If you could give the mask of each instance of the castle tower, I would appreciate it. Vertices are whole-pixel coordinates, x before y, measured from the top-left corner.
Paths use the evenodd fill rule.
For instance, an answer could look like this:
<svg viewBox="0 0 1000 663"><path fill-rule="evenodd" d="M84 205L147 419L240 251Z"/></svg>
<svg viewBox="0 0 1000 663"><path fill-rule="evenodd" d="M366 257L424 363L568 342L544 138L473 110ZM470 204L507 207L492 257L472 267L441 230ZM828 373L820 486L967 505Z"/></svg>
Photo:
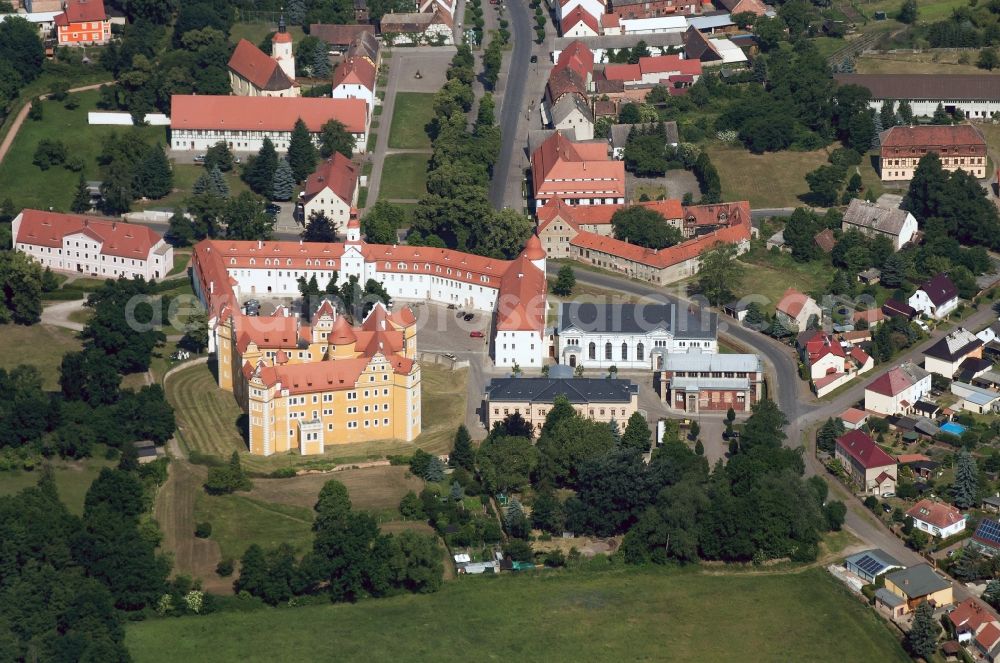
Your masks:
<svg viewBox="0 0 1000 663"><path fill-rule="evenodd" d="M536 236L533 232L527 241L522 255L530 261L544 273L546 269L546 253L537 235Z"/></svg>
<svg viewBox="0 0 1000 663"><path fill-rule="evenodd" d="M295 60L293 50L292 37L286 30L286 26L283 14L282 14L279 21L278 31L274 36L272 40L272 58L277 61L279 65L284 72L291 80L295 81Z"/></svg>
<svg viewBox="0 0 1000 663"><path fill-rule="evenodd" d="M360 228L360 223L355 213L352 215L347 225L346 238L348 243L359 242L361 233Z"/></svg>

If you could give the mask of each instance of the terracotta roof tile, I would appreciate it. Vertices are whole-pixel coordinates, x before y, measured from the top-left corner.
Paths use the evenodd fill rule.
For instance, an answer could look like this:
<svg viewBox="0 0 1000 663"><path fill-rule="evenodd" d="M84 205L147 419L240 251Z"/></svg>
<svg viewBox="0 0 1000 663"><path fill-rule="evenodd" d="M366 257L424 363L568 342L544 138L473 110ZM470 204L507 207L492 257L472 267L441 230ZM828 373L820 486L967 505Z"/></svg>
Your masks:
<svg viewBox="0 0 1000 663"><path fill-rule="evenodd" d="M147 226L91 216L66 214L30 209L24 209L21 214L21 222L15 242L55 248L62 247L64 237L78 233L83 233L102 243L101 254L134 259L147 259L150 250L163 238Z"/></svg>
<svg viewBox="0 0 1000 663"><path fill-rule="evenodd" d="M642 73L639 64L607 64L604 69L604 76L609 81L638 81L642 79Z"/></svg>
<svg viewBox="0 0 1000 663"><path fill-rule="evenodd" d="M853 430L840 437L836 441L836 447L855 460L863 467L867 469L889 466L896 467L896 460L878 446L870 436L859 430Z"/></svg>
<svg viewBox="0 0 1000 663"><path fill-rule="evenodd" d="M987 144L982 133L977 127L966 124L960 125L938 125L894 126L880 134L881 149L889 148L910 147L937 148L972 145L981 146L984 151Z"/></svg>
<svg viewBox="0 0 1000 663"><path fill-rule="evenodd" d="M582 5L576 5L560 22L563 34L578 24L582 22L594 32L599 34L600 28L597 18L583 9Z"/></svg>
<svg viewBox="0 0 1000 663"><path fill-rule="evenodd" d="M923 499L917 503L906 512L907 515L913 518L930 524L942 530L955 524L964 519L961 513L956 507L940 502L934 502L928 499Z"/></svg>
<svg viewBox="0 0 1000 663"><path fill-rule="evenodd" d="M698 60L683 59L678 55L674 54L672 55L667 55L644 57L639 58L639 66L641 74L668 73L672 73L695 76L700 76L702 73L702 63Z"/></svg>
<svg viewBox="0 0 1000 663"><path fill-rule="evenodd" d="M247 97L216 95L172 95L171 100L171 129L279 131L290 131L299 117L303 120L311 132L318 133L324 123L331 119L336 119L343 123L348 132L356 134L364 133L367 115L367 103L360 99L334 99L323 97Z"/></svg>
<svg viewBox="0 0 1000 663"><path fill-rule="evenodd" d="M295 85L276 61L246 39L241 39L236 46L228 63L228 68L260 89L272 91L289 89Z"/></svg>
<svg viewBox="0 0 1000 663"><path fill-rule="evenodd" d="M339 65L333 74L332 85L334 89L343 84L356 84L361 85L370 91L374 91L376 80L376 71L374 66L367 58L348 58Z"/></svg>
<svg viewBox="0 0 1000 663"><path fill-rule="evenodd" d="M64 12L68 23L90 22L107 20L107 16L104 5L103 0L66 0Z"/></svg>
<svg viewBox="0 0 1000 663"><path fill-rule="evenodd" d="M310 199L320 192L328 188L343 201L350 206L353 202L355 190L358 183L359 170L357 165L349 159L338 152L330 159L323 161L307 179L303 190L304 198Z"/></svg>

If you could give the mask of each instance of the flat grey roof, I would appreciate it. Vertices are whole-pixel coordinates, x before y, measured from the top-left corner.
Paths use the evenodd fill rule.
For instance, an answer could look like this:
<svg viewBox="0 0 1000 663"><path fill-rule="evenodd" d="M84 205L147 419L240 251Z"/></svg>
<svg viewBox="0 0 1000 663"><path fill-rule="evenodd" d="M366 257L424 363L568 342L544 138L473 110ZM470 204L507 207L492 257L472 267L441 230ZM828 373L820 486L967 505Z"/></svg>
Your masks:
<svg viewBox="0 0 1000 663"><path fill-rule="evenodd" d="M570 302L561 304L558 328L560 333L568 329L574 329L584 333L627 334L645 334L661 329L672 334L674 338L689 339L715 339L717 331L717 314L691 307L679 307L672 303L662 304L597 304L585 302Z"/></svg>
<svg viewBox="0 0 1000 663"><path fill-rule="evenodd" d="M668 371L745 372L758 372L762 370L761 361L758 355L752 354L734 354L726 353L710 354L691 352L687 353L667 353L664 358L663 370Z"/></svg>
<svg viewBox="0 0 1000 663"><path fill-rule="evenodd" d="M629 403L633 395L638 393L638 386L625 379L589 378L576 377L570 378L535 378L513 377L513 378L492 378L486 388L486 398L491 402L531 402L552 403L558 395L565 395L571 403L581 404L594 402L609 403Z"/></svg>
<svg viewBox="0 0 1000 663"><path fill-rule="evenodd" d="M883 587L876 590L875 595L878 600L887 605L894 608L902 605L906 602L904 599L896 595L887 589Z"/></svg>

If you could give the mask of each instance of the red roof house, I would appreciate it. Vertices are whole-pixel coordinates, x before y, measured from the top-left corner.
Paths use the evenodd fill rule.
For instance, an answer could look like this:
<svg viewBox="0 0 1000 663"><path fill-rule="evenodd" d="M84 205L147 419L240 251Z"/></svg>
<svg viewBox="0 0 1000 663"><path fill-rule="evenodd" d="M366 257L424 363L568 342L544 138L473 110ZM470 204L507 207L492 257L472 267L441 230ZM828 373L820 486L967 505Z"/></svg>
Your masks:
<svg viewBox="0 0 1000 663"><path fill-rule="evenodd" d="M110 21L105 11L103 0L66 0L63 12L53 18L56 28L58 44L62 46L77 46L109 43L111 36Z"/></svg>
<svg viewBox="0 0 1000 663"><path fill-rule="evenodd" d="M965 529L965 519L959 510L953 506L942 502L936 502L924 498L907 511L906 515L912 518L916 527L937 537L946 538Z"/></svg>

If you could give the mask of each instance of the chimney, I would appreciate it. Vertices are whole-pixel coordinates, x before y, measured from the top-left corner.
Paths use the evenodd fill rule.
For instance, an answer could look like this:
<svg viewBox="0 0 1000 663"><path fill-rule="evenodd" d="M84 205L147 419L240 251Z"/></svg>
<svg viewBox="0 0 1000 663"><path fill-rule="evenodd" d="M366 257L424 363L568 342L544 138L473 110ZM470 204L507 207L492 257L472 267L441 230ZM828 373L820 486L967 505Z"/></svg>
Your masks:
<svg viewBox="0 0 1000 663"><path fill-rule="evenodd" d="M262 249L262 240L258 240L258 249Z"/></svg>

